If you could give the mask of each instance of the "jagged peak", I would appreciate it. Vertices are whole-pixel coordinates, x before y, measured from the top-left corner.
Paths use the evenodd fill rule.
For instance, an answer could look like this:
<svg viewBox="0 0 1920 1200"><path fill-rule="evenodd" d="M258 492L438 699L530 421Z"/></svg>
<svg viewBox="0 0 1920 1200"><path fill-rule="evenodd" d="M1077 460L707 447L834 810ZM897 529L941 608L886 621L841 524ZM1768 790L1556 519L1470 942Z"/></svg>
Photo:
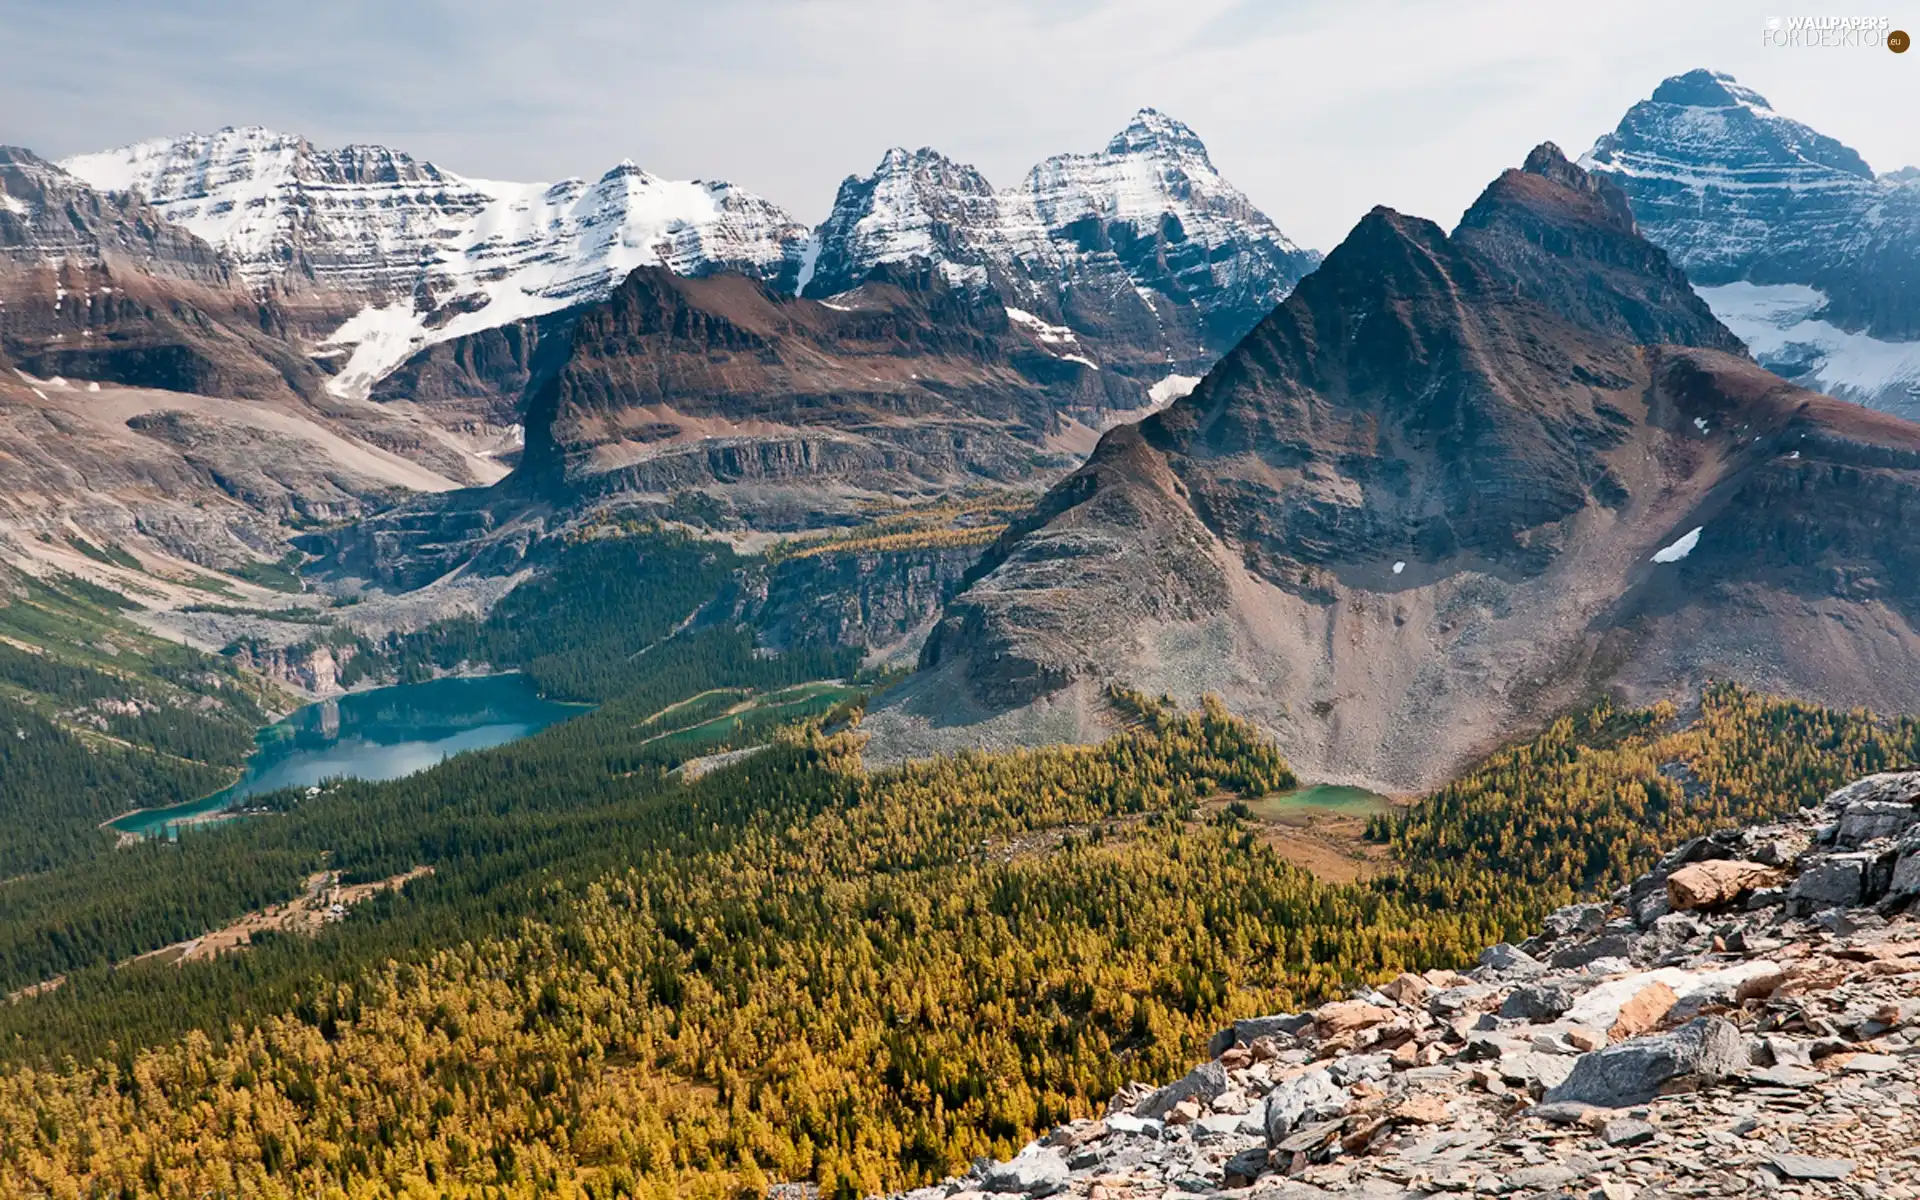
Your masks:
<svg viewBox="0 0 1920 1200"><path fill-rule="evenodd" d="M1750 89L1739 85L1732 75L1703 68L1666 78L1655 90L1651 98L1652 102L1704 108L1746 108L1772 113L1772 107L1765 97Z"/></svg>
<svg viewBox="0 0 1920 1200"><path fill-rule="evenodd" d="M649 178L648 174L643 170L630 158L623 158L604 173L599 180L603 183L626 177L645 179Z"/></svg>
<svg viewBox="0 0 1920 1200"><path fill-rule="evenodd" d="M1613 168L1624 154L1688 157L1697 146L1707 154L1722 152L1750 158L1757 149L1781 164L1799 160L1868 180L1874 178L1872 170L1856 150L1774 110L1764 96L1738 84L1730 74L1698 69L1664 79L1648 99L1632 105L1615 130L1601 136L1582 161L1583 166ZM1734 121L1758 135L1743 142L1730 141L1714 133L1727 121ZM1700 122L1689 109L1714 113L1718 122Z"/></svg>
<svg viewBox="0 0 1920 1200"><path fill-rule="evenodd" d="M1143 107L1136 112L1126 127L1109 140L1105 153L1118 156L1171 149L1197 155L1205 161L1207 157L1207 148L1190 126L1151 107Z"/></svg>
<svg viewBox="0 0 1920 1200"><path fill-rule="evenodd" d="M1586 173L1569 161L1555 142L1547 141L1539 144L1529 153L1522 166L1524 172L1563 182L1584 181Z"/></svg>
<svg viewBox="0 0 1920 1200"><path fill-rule="evenodd" d="M890 181L897 181L912 189L930 183L936 186L979 195L992 195L992 186L975 166L956 160L933 148L924 146L912 151L896 146L887 150L871 174L865 177L850 176L843 186L862 190Z"/></svg>

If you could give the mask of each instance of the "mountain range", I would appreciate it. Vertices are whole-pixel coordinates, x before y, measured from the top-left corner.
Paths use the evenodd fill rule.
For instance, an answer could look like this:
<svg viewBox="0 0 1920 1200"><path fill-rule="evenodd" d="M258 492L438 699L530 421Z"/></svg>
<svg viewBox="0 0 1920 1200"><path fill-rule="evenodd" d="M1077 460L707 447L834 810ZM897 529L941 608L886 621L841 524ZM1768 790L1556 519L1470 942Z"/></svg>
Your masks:
<svg viewBox="0 0 1920 1200"><path fill-rule="evenodd" d="M1546 145L1490 186L1453 231L1377 209L1326 259L1297 247L1220 175L1190 128L1145 108L1101 151L1050 157L1009 189L930 149L887 151L872 174L849 177L816 230L733 184L665 181L624 163L589 184L473 181L381 146L329 150L257 128L162 140L50 164L20 150L0 157L0 351L9 355L13 474L10 536L22 554L85 573L66 533L222 569L303 548L330 587L408 593L439 580L510 587L548 541L605 519L669 523L749 542L888 528L889 514L962 512L966 521L839 579L884 620L887 655L921 653L921 676L871 719L878 757L979 742L1084 739L1110 727L1107 684L1191 697L1213 690L1283 734L1288 753L1318 774L1400 791L1432 784L1479 750L1597 693L1645 697L1724 677L1838 703L1920 707L1887 665L1909 661L1912 564L1892 531L1909 501L1912 431L1870 409L1905 410L1916 308L1902 264L1920 242L1908 173L1877 176L1847 147L1788 119L1727 77L1700 70L1665 81L1575 165ZM979 502L1007 513L1009 526L980 554ZM811 636L789 615L769 643ZM909 578L910 603L877 594Z"/></svg>
<svg viewBox="0 0 1920 1200"><path fill-rule="evenodd" d="M1105 686L1190 698L1210 691L1263 722L1312 776L1400 792L1430 788L1497 744L1599 694L1650 700L1727 679L1836 703L1913 711L1920 565L1902 531L1920 501L1920 426L1797 388L1755 365L1666 254L1639 234L1625 193L1544 145L1486 189L1453 231L1379 207L1189 395L1162 412L1107 433L1084 467L1057 486L986 553L924 647L921 675L868 719L880 755L908 755L970 742L1084 740L1110 728Z"/></svg>
<svg viewBox="0 0 1920 1200"><path fill-rule="evenodd" d="M155 140L62 161L62 169L102 194L140 194L163 217L220 250L247 289L287 309L320 362L335 372L327 387L336 395L358 399L422 349L605 298L633 268L656 265L690 277L732 271L820 299L853 289L881 265L932 261L955 287L998 296L1064 357L1138 378L1134 401L1167 375L1197 375L1265 313L1316 259L1296 246L1215 170L1201 141L1181 123L1148 108L1099 153L1058 155L1035 167L1020 188L995 193L978 171L931 151L889 150L871 176L848 178L827 221L811 232L775 204L725 182L664 180L625 161L593 181L526 184L467 179L383 146L318 149L302 138L252 127Z"/></svg>

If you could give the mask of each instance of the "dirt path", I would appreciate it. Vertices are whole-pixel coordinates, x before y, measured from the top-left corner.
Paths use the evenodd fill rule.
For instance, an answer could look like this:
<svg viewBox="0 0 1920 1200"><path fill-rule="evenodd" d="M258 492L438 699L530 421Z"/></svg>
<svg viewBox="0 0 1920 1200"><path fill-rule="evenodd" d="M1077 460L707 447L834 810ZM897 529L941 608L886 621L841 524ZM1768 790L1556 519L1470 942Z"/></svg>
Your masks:
<svg viewBox="0 0 1920 1200"><path fill-rule="evenodd" d="M123 965L154 962L179 964L209 960L221 954L247 948L255 934L268 932L316 935L325 925L344 919L350 909L373 896L434 872L432 867L424 866L372 883L341 885L339 871L318 871L307 878L301 895L288 902L252 912L217 930L133 957ZM64 974L8 993L8 1002L18 1002L56 989L65 982Z"/></svg>

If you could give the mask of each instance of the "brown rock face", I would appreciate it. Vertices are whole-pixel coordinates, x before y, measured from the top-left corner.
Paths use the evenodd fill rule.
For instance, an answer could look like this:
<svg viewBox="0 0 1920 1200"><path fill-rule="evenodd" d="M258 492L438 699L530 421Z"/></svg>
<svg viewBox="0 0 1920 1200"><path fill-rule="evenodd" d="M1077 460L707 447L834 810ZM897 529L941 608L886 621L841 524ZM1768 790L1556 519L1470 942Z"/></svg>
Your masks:
<svg viewBox="0 0 1920 1200"><path fill-rule="evenodd" d="M1109 433L1088 461L991 549L926 646L923 677L867 719L878 750L931 729L958 746L982 720L1016 733L1026 713L1110 681L1191 701L1209 690L1272 728L1293 762L1314 774L1394 790L1422 789L1552 713L1610 691L1632 702L1687 693L1718 678L1844 705L1920 709L1920 551L1897 533L1920 518L1920 429L1789 386L1751 363L1659 250L1638 236L1618 193L1545 146L1491 184L1451 236L1431 223L1378 208L1186 398L1137 426ZM944 693L971 725L927 710Z"/></svg>
<svg viewBox="0 0 1920 1200"><path fill-rule="evenodd" d="M1611 1042L1620 1042L1653 1031L1678 1002L1678 996L1668 984L1656 981L1637 992L1621 1005L1615 1021L1608 1031Z"/></svg>
<svg viewBox="0 0 1920 1200"><path fill-rule="evenodd" d="M1711 860L1680 867L1666 880L1669 904L1676 910L1711 909L1733 903L1744 893L1755 888L1775 885L1784 877L1780 871L1760 864L1730 860Z"/></svg>
<svg viewBox="0 0 1920 1200"><path fill-rule="evenodd" d="M1067 473L1095 432L1139 399L1129 384L1109 395L1105 373L1043 351L1031 329L1011 323L1000 304L956 291L928 268L886 267L829 303L797 298L742 275L683 277L654 267L635 270L608 300L555 318L438 347L401 368L419 403L446 424L483 427L519 416L527 432L512 475L489 492L412 505L338 540L335 550L374 577L420 579L407 560L428 556L426 579L489 553L498 530L603 505L709 528L791 531L868 521L878 501L946 499L958 493L1016 489L1024 496ZM950 580L881 609L846 615L849 622L918 623L927 597L937 604L950 590ZM503 404L494 390L523 377L525 399Z"/></svg>
<svg viewBox="0 0 1920 1200"><path fill-rule="evenodd" d="M1021 340L999 308L951 291L934 272L887 269L831 305L786 296L742 275L689 279L648 267L634 272L609 301L581 312L572 326L570 354L531 395L523 475L579 493L657 492L721 482L879 485L890 491L932 490L962 479L1010 481L1027 478L1051 458L1045 445L1072 409L1097 410L1102 402L1092 371L1045 380L1028 373Z"/></svg>
<svg viewBox="0 0 1920 1200"><path fill-rule="evenodd" d="M41 377L61 376L210 395L268 399L314 394L323 376L292 346L280 312L248 295L210 245L168 223L137 197L105 196L26 150L0 146L0 191L10 203L0 205L0 342L19 368Z"/></svg>
<svg viewBox="0 0 1920 1200"><path fill-rule="evenodd" d="M1387 1009L1358 1000L1331 1002L1315 1011L1315 1025L1321 1037L1332 1037L1373 1027L1391 1018L1394 1014Z"/></svg>

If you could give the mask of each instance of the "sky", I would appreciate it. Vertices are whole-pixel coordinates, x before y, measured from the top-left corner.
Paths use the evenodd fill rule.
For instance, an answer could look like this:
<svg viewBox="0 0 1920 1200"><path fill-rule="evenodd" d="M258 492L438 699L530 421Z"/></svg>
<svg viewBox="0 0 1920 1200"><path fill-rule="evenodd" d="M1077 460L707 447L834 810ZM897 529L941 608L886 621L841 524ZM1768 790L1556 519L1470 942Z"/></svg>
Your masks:
<svg viewBox="0 0 1920 1200"><path fill-rule="evenodd" d="M1400 0L692 0L300 0L0 0L0 139L54 158L166 134L252 123L304 134L320 145L380 141L470 177L538 181L598 174L625 157L667 178L728 179L814 222L825 216L841 179L870 170L889 146L932 146L1009 186L1050 153L1099 148L1141 106L1157 107L1194 127L1220 169L1300 244L1328 249L1375 203L1451 223L1487 182L1544 139L1577 156L1664 77L1699 66L1730 72L1785 113L1851 145L1881 172L1920 160L1920 50L1765 47L1766 19L1830 11L1724 0ZM1873 0L1845 8L1920 32L1920 3L1881 10Z"/></svg>

